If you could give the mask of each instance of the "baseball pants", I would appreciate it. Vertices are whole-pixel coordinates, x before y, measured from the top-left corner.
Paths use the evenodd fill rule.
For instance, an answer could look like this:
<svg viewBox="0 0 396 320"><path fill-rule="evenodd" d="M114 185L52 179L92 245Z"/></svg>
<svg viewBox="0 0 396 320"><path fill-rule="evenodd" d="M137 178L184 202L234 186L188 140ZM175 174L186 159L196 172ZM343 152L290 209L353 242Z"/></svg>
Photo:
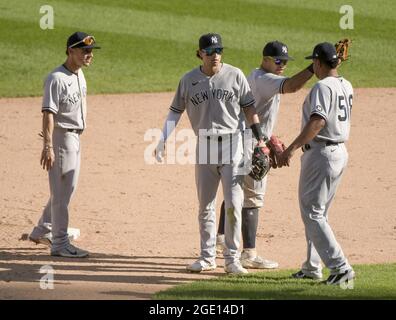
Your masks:
<svg viewBox="0 0 396 320"><path fill-rule="evenodd" d="M201 257L206 260L213 261L216 257L216 196L220 181L222 185L225 203L225 244L227 249L224 252L224 256L226 265L234 262L239 259L239 255L238 251L241 240L241 214L243 202L243 192L242 187L243 179L243 175L241 175L239 166L242 160L242 139L240 134L232 136L231 141L224 136L219 148L219 152L216 150L209 152L210 157L213 161L213 154L218 153L217 163L211 164L197 163L195 167L195 175L197 192L199 203L199 213L198 218L199 222L200 234ZM199 150L201 145L206 143L205 139L199 139L197 146Z"/></svg>
<svg viewBox="0 0 396 320"><path fill-rule="evenodd" d="M305 151L301 158L301 170L299 184L299 202L302 219L305 226L305 231L307 243L307 260L303 263L302 268L303 272L307 275L311 275L322 276L322 272L321 259L332 274L337 274L345 271L351 268L328 222L328 211L335 194L348 160L348 154L344 144L327 146L322 143L318 143L312 142L310 150Z"/></svg>
<svg viewBox="0 0 396 320"><path fill-rule="evenodd" d="M33 230L31 234L32 238L38 238L49 232L46 224L52 224L52 250L55 251L66 247L69 243L67 231L69 219L69 212L68 207L72 196L76 188L79 175L81 154L80 151L80 139L77 133L68 132L64 129L55 127L53 135L53 145L55 156L55 160L54 165L49 172L50 198L37 225Z"/></svg>

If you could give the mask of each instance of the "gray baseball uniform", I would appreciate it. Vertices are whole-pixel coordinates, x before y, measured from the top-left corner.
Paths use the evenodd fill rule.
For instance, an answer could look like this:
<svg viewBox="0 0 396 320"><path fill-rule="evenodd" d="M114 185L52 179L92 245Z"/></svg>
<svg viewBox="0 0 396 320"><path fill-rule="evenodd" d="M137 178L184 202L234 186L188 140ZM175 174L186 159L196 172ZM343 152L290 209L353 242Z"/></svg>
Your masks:
<svg viewBox="0 0 396 320"><path fill-rule="evenodd" d="M81 152L80 139L79 135L86 126L86 101L87 87L84 75L81 69L75 74L69 71L62 65L51 72L46 79L43 98L42 111L48 111L54 114L53 148L55 155L55 163L51 170L49 170L50 198L37 225L33 230L31 234L32 238L40 238L50 231L45 225L52 224L52 250L54 251L66 247L69 242L67 231L69 215L68 206L73 193L76 189L80 168L80 160Z"/></svg>
<svg viewBox="0 0 396 320"><path fill-rule="evenodd" d="M349 81L341 77L326 77L318 82L312 89L306 98L303 107L302 129L306 125L312 115L316 114L326 119L326 125L313 140L303 147L304 152L301 159L301 169L299 185L299 201L302 218L305 226L308 249L307 258L302 267L305 275L322 277L321 259L334 275L352 269L338 244L328 221L328 210L332 201L347 163L348 155L344 142L349 139L351 113L353 94L353 88Z"/></svg>
<svg viewBox="0 0 396 320"><path fill-rule="evenodd" d="M247 78L256 102L256 110L259 117L263 133L268 137L271 137L274 127L276 123L280 104L280 98L282 91L283 84L287 77L277 75L270 73L268 73L261 68L257 68L251 72L251 74ZM262 181L256 181L247 174L244 179L244 208L256 208L264 206L264 197L266 189L267 179L267 175Z"/></svg>
<svg viewBox="0 0 396 320"><path fill-rule="evenodd" d="M242 108L250 106L255 102L247 81L241 70L230 65L223 63L219 72L210 77L203 73L198 66L181 79L170 110L181 113L186 110L193 130L198 137L197 150L197 163L195 169L196 184L199 203L199 221L201 241L201 258L212 263L216 257L216 221L215 205L217 189L221 180L222 183L226 209L225 228L225 240L227 249L224 254L226 264L232 263L239 259L238 250L240 244L241 216L243 197L242 185L243 176L238 174L238 169L243 157L242 133L244 118ZM208 154L211 162L208 162Z"/></svg>

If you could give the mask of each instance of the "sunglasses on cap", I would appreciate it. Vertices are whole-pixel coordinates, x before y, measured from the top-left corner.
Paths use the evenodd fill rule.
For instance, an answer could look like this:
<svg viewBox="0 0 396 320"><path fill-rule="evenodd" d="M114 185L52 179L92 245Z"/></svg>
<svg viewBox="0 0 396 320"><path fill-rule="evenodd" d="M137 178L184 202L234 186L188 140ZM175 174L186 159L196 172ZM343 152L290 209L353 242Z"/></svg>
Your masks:
<svg viewBox="0 0 396 320"><path fill-rule="evenodd" d="M69 48L72 48L81 43L85 43L83 44L87 46L94 44L92 43L95 43L95 38L92 36L88 36L83 39L69 46Z"/></svg>
<svg viewBox="0 0 396 320"><path fill-rule="evenodd" d="M223 48L205 48L207 49L202 49L202 51L204 51L207 56L211 56L215 53L221 55L223 52Z"/></svg>
<svg viewBox="0 0 396 320"><path fill-rule="evenodd" d="M268 58L273 61L275 61L273 62L277 65L282 65L280 64L286 65L288 61L289 60L277 59L276 59L270 56L266 56L266 58Z"/></svg>

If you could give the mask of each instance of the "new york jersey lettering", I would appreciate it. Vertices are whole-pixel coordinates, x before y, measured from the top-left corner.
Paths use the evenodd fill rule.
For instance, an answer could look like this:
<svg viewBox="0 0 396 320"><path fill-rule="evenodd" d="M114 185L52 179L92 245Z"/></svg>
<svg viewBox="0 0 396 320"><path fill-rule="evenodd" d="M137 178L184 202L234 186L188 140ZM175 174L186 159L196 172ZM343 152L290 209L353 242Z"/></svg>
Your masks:
<svg viewBox="0 0 396 320"><path fill-rule="evenodd" d="M212 98L220 101L227 102L231 102L235 98L235 94L231 91L224 89L218 88L220 89L214 89L210 91L210 93L207 91L202 91L197 93L193 95L190 99L194 106L197 106L202 103L208 100L209 98L209 94L210 94Z"/></svg>

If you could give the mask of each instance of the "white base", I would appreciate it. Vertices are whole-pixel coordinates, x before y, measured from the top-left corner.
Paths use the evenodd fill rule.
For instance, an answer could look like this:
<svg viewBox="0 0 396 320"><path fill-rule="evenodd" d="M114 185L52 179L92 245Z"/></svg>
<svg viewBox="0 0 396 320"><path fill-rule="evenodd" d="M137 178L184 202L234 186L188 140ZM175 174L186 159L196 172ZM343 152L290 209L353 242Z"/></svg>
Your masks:
<svg viewBox="0 0 396 320"><path fill-rule="evenodd" d="M69 228L67 229L68 237L71 240L75 240L79 238L80 236L80 229L76 228ZM52 230L52 227L50 223L45 223L44 226L50 230ZM52 235L51 233L51 237L52 239Z"/></svg>

